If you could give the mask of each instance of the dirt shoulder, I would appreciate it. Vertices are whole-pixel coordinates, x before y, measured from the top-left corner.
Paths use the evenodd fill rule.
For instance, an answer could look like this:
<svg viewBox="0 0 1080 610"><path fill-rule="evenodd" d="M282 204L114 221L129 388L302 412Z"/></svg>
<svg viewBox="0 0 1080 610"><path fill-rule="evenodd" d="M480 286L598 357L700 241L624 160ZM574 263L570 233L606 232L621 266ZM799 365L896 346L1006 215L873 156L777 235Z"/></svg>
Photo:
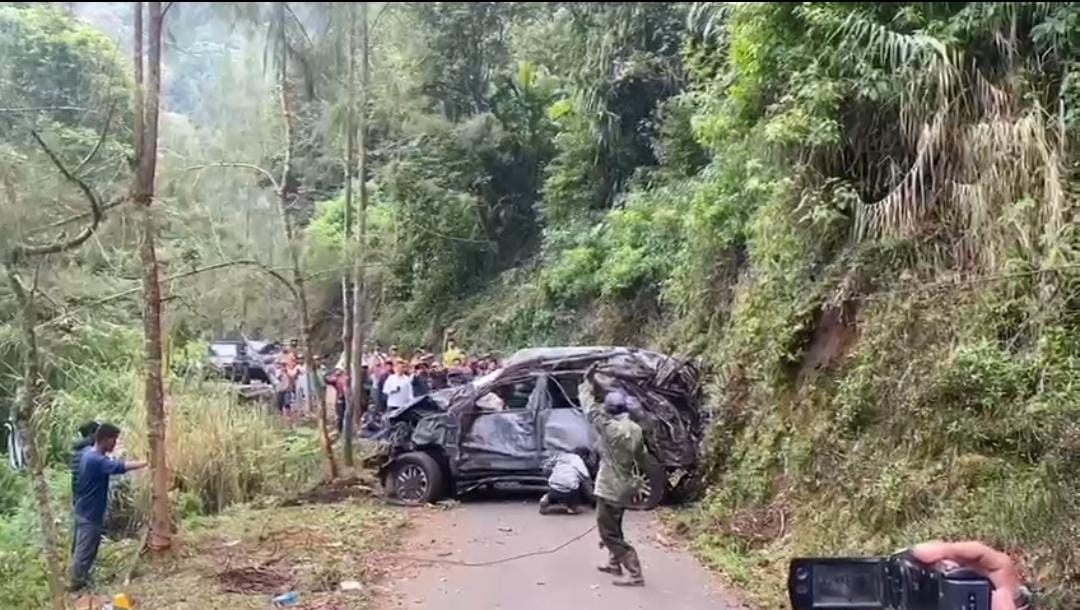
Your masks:
<svg viewBox="0 0 1080 610"><path fill-rule="evenodd" d="M357 610L369 608L389 570L385 557L404 536L406 516L371 499L357 498L335 503L257 509L236 506L221 514L187 524L178 550L164 557L142 559L130 585L101 587L103 593L127 592L138 607L159 610L182 610L207 608L266 609L274 595L295 590L298 600L291 608L302 610ZM340 584L352 581L359 587L344 592Z"/></svg>

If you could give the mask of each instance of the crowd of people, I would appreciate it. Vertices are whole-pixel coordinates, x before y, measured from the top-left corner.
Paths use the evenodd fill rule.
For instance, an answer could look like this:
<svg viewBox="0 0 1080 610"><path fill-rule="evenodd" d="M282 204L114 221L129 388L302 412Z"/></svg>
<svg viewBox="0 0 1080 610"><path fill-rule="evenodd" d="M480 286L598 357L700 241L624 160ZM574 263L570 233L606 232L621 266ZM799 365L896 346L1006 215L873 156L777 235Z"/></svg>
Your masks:
<svg viewBox="0 0 1080 610"><path fill-rule="evenodd" d="M396 344L384 350L378 345L365 346L361 355L362 369L365 375L363 387L364 404L359 406L359 411L367 415L366 421L370 422L389 410L407 405L417 398L432 392L465 384L498 368L500 362L492 355L471 355L459 348L453 339L448 339L440 355L420 347L407 356ZM329 400L334 404L338 433L343 431L346 407L346 398L350 393L349 375L342 357L322 378L328 389L334 390Z"/></svg>
<svg viewBox="0 0 1080 610"><path fill-rule="evenodd" d="M402 406L415 398L431 392L468 383L474 379L498 368L498 361L489 356L470 356L459 348L454 341L449 340L440 356L422 348L416 350L408 357L402 354L397 346L390 346L388 351L383 351L377 346L370 350L366 349L362 357L372 388L370 402L377 410L384 411L387 407Z"/></svg>

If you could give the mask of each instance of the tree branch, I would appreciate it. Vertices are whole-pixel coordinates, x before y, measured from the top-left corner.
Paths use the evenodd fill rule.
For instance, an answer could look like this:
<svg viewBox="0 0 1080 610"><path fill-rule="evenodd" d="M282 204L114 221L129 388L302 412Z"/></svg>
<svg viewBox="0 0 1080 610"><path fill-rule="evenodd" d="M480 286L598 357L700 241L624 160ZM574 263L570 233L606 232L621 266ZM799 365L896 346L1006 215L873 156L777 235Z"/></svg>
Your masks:
<svg viewBox="0 0 1080 610"><path fill-rule="evenodd" d="M302 35L303 35L309 46L313 46L313 41L311 37L308 33L303 23L289 5L289 3L285 1L284 7L299 28Z"/></svg>
<svg viewBox="0 0 1080 610"><path fill-rule="evenodd" d="M163 285L202 273L235 266L254 266L287 287L294 299L298 299L298 293L296 287L286 278L278 272L258 261L251 259L226 261L172 275L161 279L159 283ZM51 326L78 313L134 295L142 291L141 287L136 287L101 298L39 323L38 327Z"/></svg>
<svg viewBox="0 0 1080 610"><path fill-rule="evenodd" d="M102 147L107 137L113 114L115 104L110 104L101 133L97 142L93 148L83 160L76 167L72 173L77 175L85 165L95 157Z"/></svg>
<svg viewBox="0 0 1080 610"><path fill-rule="evenodd" d="M21 307L25 307L27 299L27 292L25 287L14 266L8 265L6 271L16 300Z"/></svg>
<svg viewBox="0 0 1080 610"><path fill-rule="evenodd" d="M391 3L383 3L368 29L373 30L377 28L378 23L380 19L384 13L389 8L394 8L395 4Z"/></svg>
<svg viewBox="0 0 1080 610"><path fill-rule="evenodd" d="M103 214L101 203L88 184L69 170L41 138L36 131L31 131L32 136L64 177L77 185L86 198L90 206L91 223L84 227L82 231L71 239L38 245L32 244L16 244L11 251L9 257L9 263L14 263L24 256L39 256L63 252L75 248L87 240L93 233L102 220Z"/></svg>
<svg viewBox="0 0 1080 610"><path fill-rule="evenodd" d="M20 113L35 112L58 111L86 111L88 108L71 106L39 106L37 107L8 107L0 108L0 114L7 113Z"/></svg>
<svg viewBox="0 0 1080 610"><path fill-rule="evenodd" d="M71 223L82 220L90 216L93 212L83 212L56 221L50 224L30 230L26 235L34 235L52 229L58 228ZM127 194L102 205L101 210L103 214L108 211L125 203L128 199Z"/></svg>
<svg viewBox="0 0 1080 610"><path fill-rule="evenodd" d="M184 171L200 171L208 168L217 167L225 167L250 169L260 174L271 182L275 191L280 191L280 186L278 181L268 170L256 165L247 163L229 162L216 162L207 164L199 165L186 168Z"/></svg>

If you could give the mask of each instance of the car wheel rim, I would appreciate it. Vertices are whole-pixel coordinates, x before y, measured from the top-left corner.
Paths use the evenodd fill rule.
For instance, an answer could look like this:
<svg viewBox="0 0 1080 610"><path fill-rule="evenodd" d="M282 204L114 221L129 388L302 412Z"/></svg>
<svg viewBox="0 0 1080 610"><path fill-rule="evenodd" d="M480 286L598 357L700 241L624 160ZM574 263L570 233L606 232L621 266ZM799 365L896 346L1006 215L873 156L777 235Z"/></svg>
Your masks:
<svg viewBox="0 0 1080 610"><path fill-rule="evenodd" d="M408 464L401 468L398 472L395 478L395 485L398 497L405 502L417 503L422 501L426 495L430 484L427 475L421 467L413 464Z"/></svg>

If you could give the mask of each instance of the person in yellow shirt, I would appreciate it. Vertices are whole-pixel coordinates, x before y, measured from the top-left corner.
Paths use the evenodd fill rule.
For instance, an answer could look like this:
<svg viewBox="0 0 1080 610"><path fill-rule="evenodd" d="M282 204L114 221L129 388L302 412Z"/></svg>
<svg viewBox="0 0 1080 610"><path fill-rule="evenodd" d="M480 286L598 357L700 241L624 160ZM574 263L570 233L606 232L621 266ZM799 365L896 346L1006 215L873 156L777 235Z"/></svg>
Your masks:
<svg viewBox="0 0 1080 610"><path fill-rule="evenodd" d="M463 358L464 354L456 345L455 339L448 339L442 357L443 366L449 368L453 366L456 360Z"/></svg>

